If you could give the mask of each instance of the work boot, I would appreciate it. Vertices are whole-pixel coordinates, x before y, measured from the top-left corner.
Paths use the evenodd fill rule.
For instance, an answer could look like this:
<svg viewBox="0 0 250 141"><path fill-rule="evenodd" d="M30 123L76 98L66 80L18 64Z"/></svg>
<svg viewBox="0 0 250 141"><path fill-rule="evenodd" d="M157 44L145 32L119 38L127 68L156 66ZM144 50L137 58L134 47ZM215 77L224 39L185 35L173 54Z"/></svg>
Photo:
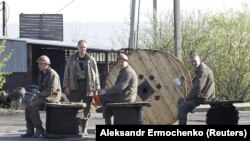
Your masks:
<svg viewBox="0 0 250 141"><path fill-rule="evenodd" d="M103 111L103 107L100 107L96 109L96 113L102 113Z"/></svg>
<svg viewBox="0 0 250 141"><path fill-rule="evenodd" d="M107 125L111 125L112 123L111 122L111 118L105 118L105 124Z"/></svg>
<svg viewBox="0 0 250 141"><path fill-rule="evenodd" d="M40 128L36 128L36 132L32 137L32 138L36 138L41 137L39 136L45 137L45 129L42 127L38 127Z"/></svg>
<svg viewBox="0 0 250 141"><path fill-rule="evenodd" d="M87 130L88 124L88 120L86 119L82 119L82 134L83 136L87 136L88 134Z"/></svg>
<svg viewBox="0 0 250 141"><path fill-rule="evenodd" d="M35 132L28 132L24 134L21 134L21 137L24 138L29 138L33 137L34 133Z"/></svg>
<svg viewBox="0 0 250 141"><path fill-rule="evenodd" d="M27 121L26 124L27 132L26 133L21 135L22 138L29 138L33 136L34 134L34 125L29 121Z"/></svg>
<svg viewBox="0 0 250 141"><path fill-rule="evenodd" d="M188 123L186 121L180 120L179 121L179 125L186 125Z"/></svg>

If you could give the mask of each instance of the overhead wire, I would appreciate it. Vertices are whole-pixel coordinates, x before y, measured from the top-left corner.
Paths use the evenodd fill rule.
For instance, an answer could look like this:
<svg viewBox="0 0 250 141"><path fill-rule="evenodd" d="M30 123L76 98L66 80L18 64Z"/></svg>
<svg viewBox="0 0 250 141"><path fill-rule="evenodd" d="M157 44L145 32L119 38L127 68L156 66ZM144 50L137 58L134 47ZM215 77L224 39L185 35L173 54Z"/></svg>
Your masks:
<svg viewBox="0 0 250 141"><path fill-rule="evenodd" d="M71 0L71 1L58 11L55 13L57 14L67 7L75 1L73 0Z"/></svg>

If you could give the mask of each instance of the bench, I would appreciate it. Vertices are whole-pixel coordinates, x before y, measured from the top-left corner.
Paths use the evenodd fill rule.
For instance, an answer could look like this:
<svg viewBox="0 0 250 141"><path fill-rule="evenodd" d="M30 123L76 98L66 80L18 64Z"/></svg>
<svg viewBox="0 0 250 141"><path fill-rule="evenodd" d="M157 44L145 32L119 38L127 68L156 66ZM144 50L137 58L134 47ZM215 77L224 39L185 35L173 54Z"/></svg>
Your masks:
<svg viewBox="0 0 250 141"><path fill-rule="evenodd" d="M47 137L58 138L64 137L67 136L82 136L82 123L81 121L83 117L83 108L86 107L86 104L84 103L70 102L66 103L46 103L46 127Z"/></svg>
<svg viewBox="0 0 250 141"><path fill-rule="evenodd" d="M113 119L114 117L114 125L142 125L143 123L143 112L142 110L143 106L149 106L151 105L147 102L137 102L135 103L109 103L106 105L112 108L113 108L114 112Z"/></svg>

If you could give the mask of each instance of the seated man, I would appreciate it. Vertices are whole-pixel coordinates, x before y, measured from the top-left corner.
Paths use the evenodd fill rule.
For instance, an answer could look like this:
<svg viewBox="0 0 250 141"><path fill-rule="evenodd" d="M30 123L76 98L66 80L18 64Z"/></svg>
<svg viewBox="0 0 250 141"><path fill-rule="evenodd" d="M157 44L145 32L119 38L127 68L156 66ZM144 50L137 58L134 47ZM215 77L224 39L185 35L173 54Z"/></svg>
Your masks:
<svg viewBox="0 0 250 141"><path fill-rule="evenodd" d="M60 80L59 76L56 71L51 68L50 65L50 60L47 56L43 55L39 57L37 61L40 72L39 77L39 82L38 80L39 85L40 93L36 94L33 100L25 109L25 116L27 131L26 133L21 135L22 138L26 138L31 137L36 138L42 135L42 136L45 135L45 130L42 125L42 122L40 118L39 110L43 109L46 102L59 102L59 101L61 97L61 91ZM34 133L34 126L36 129L36 133Z"/></svg>
<svg viewBox="0 0 250 141"><path fill-rule="evenodd" d="M126 102L130 103L131 102L135 102L136 100L137 93L138 79L137 75L133 68L128 64L128 58L126 54L120 53L117 58L118 66L119 64L120 70L119 75L118 75L116 80L115 85L109 88L99 90L100 99L103 106L102 108L103 116L105 119L105 123L106 125L110 125L111 123L111 118L113 115L113 109L110 109L112 108L106 106L107 103L117 103Z"/></svg>
<svg viewBox="0 0 250 141"><path fill-rule="evenodd" d="M194 54L193 53L190 57L190 61L192 65L195 69L195 75L192 82L193 84L192 90L191 91L188 95L186 99L182 101L179 101L179 107L178 111L179 121L179 125L186 125L187 120L187 116L188 112L191 112L194 108L198 106L206 100L207 100L213 97L215 93L215 85L213 73L209 67L201 61L200 57L198 55Z"/></svg>

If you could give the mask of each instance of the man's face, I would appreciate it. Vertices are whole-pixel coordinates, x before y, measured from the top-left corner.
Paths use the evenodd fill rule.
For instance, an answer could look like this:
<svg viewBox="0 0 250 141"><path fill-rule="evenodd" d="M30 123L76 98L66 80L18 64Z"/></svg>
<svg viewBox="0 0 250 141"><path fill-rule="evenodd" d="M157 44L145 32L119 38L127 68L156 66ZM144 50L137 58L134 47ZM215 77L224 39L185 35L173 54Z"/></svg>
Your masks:
<svg viewBox="0 0 250 141"><path fill-rule="evenodd" d="M127 67L128 63L127 61L120 59L118 60L117 61L120 68L121 69Z"/></svg>
<svg viewBox="0 0 250 141"><path fill-rule="evenodd" d="M87 49L87 44L85 43L82 43L78 44L78 50L80 54L85 54Z"/></svg>
<svg viewBox="0 0 250 141"><path fill-rule="evenodd" d="M198 68L200 64L200 58L196 56L197 57L192 58L190 61L191 65L195 68Z"/></svg>
<svg viewBox="0 0 250 141"><path fill-rule="evenodd" d="M40 71L46 71L48 65L45 63L38 62L38 67Z"/></svg>

